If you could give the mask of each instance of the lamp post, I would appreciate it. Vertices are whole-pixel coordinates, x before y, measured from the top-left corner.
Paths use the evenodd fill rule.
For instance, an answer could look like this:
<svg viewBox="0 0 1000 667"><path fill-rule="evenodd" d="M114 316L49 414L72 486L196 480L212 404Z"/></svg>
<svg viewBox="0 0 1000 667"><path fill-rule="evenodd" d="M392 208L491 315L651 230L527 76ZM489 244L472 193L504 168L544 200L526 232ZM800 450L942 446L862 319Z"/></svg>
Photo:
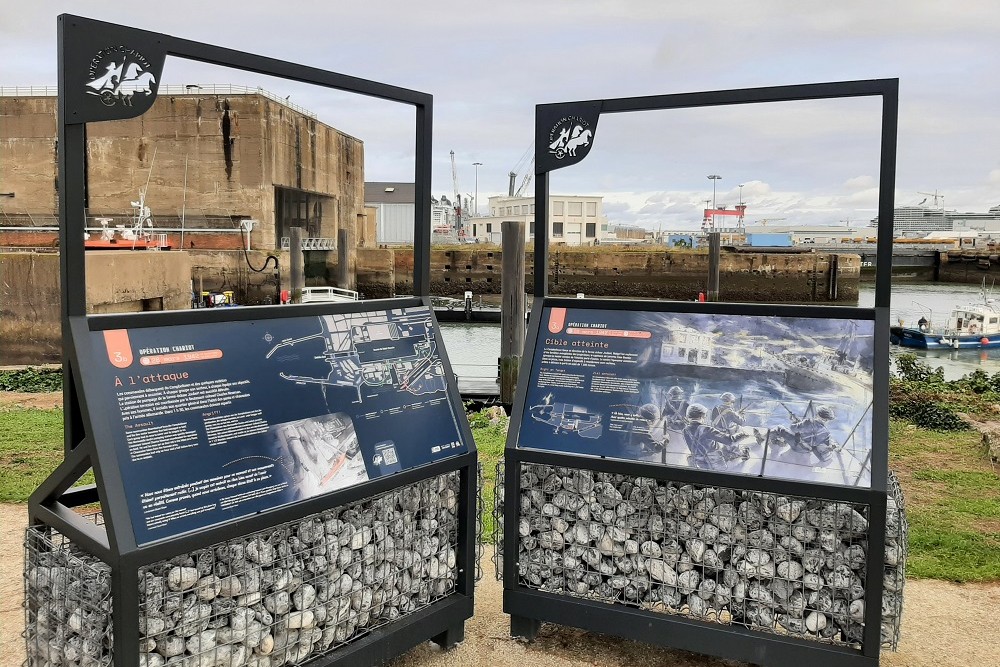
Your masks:
<svg viewBox="0 0 1000 667"><path fill-rule="evenodd" d="M716 208L716 181L723 179L720 175L716 174L711 174L706 177L711 180L713 185L713 191L712 206L713 210L712 219L712 228L715 229L715 215L714 211Z"/></svg>
<svg viewBox="0 0 1000 667"><path fill-rule="evenodd" d="M743 213L745 212L745 208L742 208L741 207L739 216L737 220L737 226L740 227L744 226L744 218ZM743 207L744 205L742 198L742 190L745 184L739 184L739 206Z"/></svg>
<svg viewBox="0 0 1000 667"><path fill-rule="evenodd" d="M473 204L473 213L474 217L478 217L478 167L484 163L478 162L474 162L473 165L475 168L475 186Z"/></svg>

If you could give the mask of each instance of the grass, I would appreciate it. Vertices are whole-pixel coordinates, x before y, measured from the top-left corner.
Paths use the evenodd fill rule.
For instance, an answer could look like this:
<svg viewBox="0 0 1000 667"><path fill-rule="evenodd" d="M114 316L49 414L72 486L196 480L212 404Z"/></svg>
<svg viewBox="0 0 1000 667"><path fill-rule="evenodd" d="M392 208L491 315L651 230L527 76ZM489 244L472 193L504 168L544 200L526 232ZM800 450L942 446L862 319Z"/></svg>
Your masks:
<svg viewBox="0 0 1000 667"><path fill-rule="evenodd" d="M484 542L491 542L496 528L493 514L496 486L496 477L497 465L502 459L506 438L507 420L505 419L498 423L490 425L473 424L473 433L476 443L483 477L482 486L483 503L482 532L482 538Z"/></svg>
<svg viewBox="0 0 1000 667"><path fill-rule="evenodd" d="M890 431L890 466L897 471L904 489L910 529L908 576L967 582L1000 580L1000 476L987 460L977 432L939 433L918 428L905 422L892 420ZM0 444L0 501L22 503L62 459L62 410L0 408L0 431L5 435ZM480 413L472 415L471 421L483 472L483 539L488 542L496 531L492 511L496 487L496 465L502 459L507 429L506 418L492 423L489 416Z"/></svg>
<svg viewBox="0 0 1000 667"><path fill-rule="evenodd" d="M63 414L61 409L45 410L14 407L0 407L0 433L4 434L0 442L0 502L26 502L31 493L62 460L63 436Z"/></svg>
<svg viewBox="0 0 1000 667"><path fill-rule="evenodd" d="M962 582L1000 580L1000 476L988 461L978 432L941 433L920 429L902 421L892 421L890 431L890 465L898 474L905 493L907 515L910 525L908 576L934 578Z"/></svg>

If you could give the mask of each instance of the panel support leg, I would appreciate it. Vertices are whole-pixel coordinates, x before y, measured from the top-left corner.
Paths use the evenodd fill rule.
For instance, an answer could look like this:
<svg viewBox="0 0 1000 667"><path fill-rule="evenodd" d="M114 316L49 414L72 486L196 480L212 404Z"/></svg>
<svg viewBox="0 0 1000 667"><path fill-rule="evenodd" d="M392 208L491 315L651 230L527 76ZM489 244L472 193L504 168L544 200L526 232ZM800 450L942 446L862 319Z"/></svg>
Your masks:
<svg viewBox="0 0 1000 667"><path fill-rule="evenodd" d="M464 622L461 622L448 627L444 632L432 637L431 641L437 644L445 651L450 650L465 639Z"/></svg>
<svg viewBox="0 0 1000 667"><path fill-rule="evenodd" d="M511 615L511 636L516 639L522 639L528 642L534 641L540 629L541 622L538 620L515 615Z"/></svg>

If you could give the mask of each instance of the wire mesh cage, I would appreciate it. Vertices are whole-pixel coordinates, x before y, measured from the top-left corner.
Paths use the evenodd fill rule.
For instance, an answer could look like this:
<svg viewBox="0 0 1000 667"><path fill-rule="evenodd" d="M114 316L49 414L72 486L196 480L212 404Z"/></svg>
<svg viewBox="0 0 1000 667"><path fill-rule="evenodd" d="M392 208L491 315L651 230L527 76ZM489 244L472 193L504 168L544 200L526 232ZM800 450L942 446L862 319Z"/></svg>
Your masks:
<svg viewBox="0 0 1000 667"><path fill-rule="evenodd" d="M863 640L870 509L864 505L715 486L701 486L579 469L523 463L518 520L518 583L528 588L668 613L783 635L793 635L835 645L860 648ZM884 617L881 635L883 646L894 648L898 639L905 559L905 523L902 506L897 504L896 523L891 523L885 568Z"/></svg>
<svg viewBox="0 0 1000 667"><path fill-rule="evenodd" d="M493 555L492 560L495 570L495 578L499 581L503 579L503 557L504 523L503 519L504 511L505 466L503 461L499 461L496 465L494 504L491 509L494 521L493 548Z"/></svg>
<svg viewBox="0 0 1000 667"><path fill-rule="evenodd" d="M415 612L453 593L457 587L460 473L453 471L375 496L140 568L139 573L139 667L160 667L167 664L185 667L277 666L300 663L339 648L400 617ZM26 542L27 667L65 664L86 666L109 665L112 657L110 568L47 528L29 527ZM82 655L99 640L100 652L86 662L66 654L71 645ZM72 562L56 577L52 563ZM66 584L55 589L54 582L65 579ZM53 646L66 646L57 654Z"/></svg>
<svg viewBox="0 0 1000 667"><path fill-rule="evenodd" d="M885 575L883 584L882 629L882 646L896 651L901 633L906 564L908 556L908 522L906 516L903 492L896 475L891 470L888 477L887 496Z"/></svg>
<svg viewBox="0 0 1000 667"><path fill-rule="evenodd" d="M105 667L111 663L113 645L111 615L112 609L111 568L96 558L80 550L61 534L47 527L28 528L25 543L25 628L27 665L78 665L82 667ZM100 513L87 517L98 523L103 523Z"/></svg>
<svg viewBox="0 0 1000 667"><path fill-rule="evenodd" d="M476 509L475 564L475 582L481 581L483 574L482 566L484 530L484 479L482 463L477 461Z"/></svg>

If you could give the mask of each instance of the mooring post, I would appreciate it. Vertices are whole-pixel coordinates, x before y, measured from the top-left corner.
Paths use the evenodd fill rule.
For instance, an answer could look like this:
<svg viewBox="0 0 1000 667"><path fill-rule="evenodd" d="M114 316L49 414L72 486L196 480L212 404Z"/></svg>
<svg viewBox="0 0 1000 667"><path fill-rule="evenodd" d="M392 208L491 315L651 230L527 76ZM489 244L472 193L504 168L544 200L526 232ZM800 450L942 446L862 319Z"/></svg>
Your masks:
<svg viewBox="0 0 1000 667"><path fill-rule="evenodd" d="M506 406L512 406L517 382L519 364L524 344L525 334L525 236L524 223L519 221L506 221L501 224L502 238L501 315L501 355L499 362L500 402Z"/></svg>
<svg viewBox="0 0 1000 667"><path fill-rule="evenodd" d="M304 287L304 255L302 246L303 242L303 227L294 226L290 228L290 270L291 292L291 303L296 304L301 303L302 291Z"/></svg>
<svg viewBox="0 0 1000 667"><path fill-rule="evenodd" d="M839 262L839 254L831 254L829 262L828 299L831 303L837 301L838 297Z"/></svg>
<svg viewBox="0 0 1000 667"><path fill-rule="evenodd" d="M709 246L709 270L707 296L707 301L714 302L719 300L720 259L721 249L721 238L719 232L711 232L708 234Z"/></svg>

